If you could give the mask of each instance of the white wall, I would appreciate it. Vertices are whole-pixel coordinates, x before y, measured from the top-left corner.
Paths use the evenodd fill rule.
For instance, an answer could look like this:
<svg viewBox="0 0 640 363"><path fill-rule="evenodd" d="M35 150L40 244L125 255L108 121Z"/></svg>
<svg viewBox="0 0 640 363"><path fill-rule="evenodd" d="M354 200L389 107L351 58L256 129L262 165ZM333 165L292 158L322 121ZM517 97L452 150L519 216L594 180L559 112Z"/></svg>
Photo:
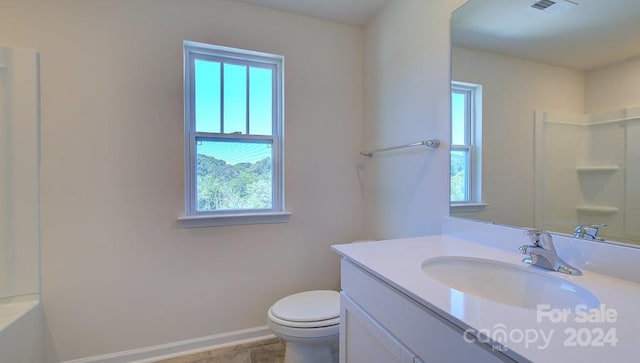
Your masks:
<svg viewBox="0 0 640 363"><path fill-rule="evenodd" d="M596 113L614 110L623 108L640 106L640 56L632 59L616 63L596 69L588 71L586 75L586 90L585 95L586 109L585 113Z"/></svg>
<svg viewBox="0 0 640 363"><path fill-rule="evenodd" d="M367 149L401 145L428 139L441 139L442 145L436 150L422 148L378 154L369 160L363 160L361 173L365 202L365 219L368 235L378 238L410 236L440 233L441 216L448 215L450 106L449 102L449 41L449 24L451 12L466 1L460 0L441 1L403 0L393 1L366 26L365 39L365 145Z"/></svg>
<svg viewBox="0 0 640 363"><path fill-rule="evenodd" d="M455 46L452 50L452 76L454 80L479 84L483 85L483 133L483 200L491 204L482 212L456 213L457 216L493 221L508 225L527 226L534 226L533 123L534 110L552 110L572 114L582 114L584 109L584 97L585 77L583 72L472 49Z"/></svg>
<svg viewBox="0 0 640 363"><path fill-rule="evenodd" d="M330 244L370 236L379 238L438 233L442 216L448 214L449 107L449 14L465 0L434 2L419 0L392 1L364 30L356 28L253 7L233 1L213 0L151 1L5 0L6 6L0 14L0 43L37 48L42 54L43 129L42 200L43 288L49 343L59 361L264 325L266 308L280 296L307 288L337 288L338 258L328 250ZM186 39L284 54L287 66L286 140L287 198L293 216L288 224L184 230L174 220L182 211L182 123L181 42ZM360 149L389 146L438 137L444 144L436 151L425 149L385 154L360 164L359 179L354 166L361 162Z"/></svg>
<svg viewBox="0 0 640 363"><path fill-rule="evenodd" d="M330 251L330 244L362 238L362 201L355 168L362 145L363 94L363 29L221 0L103 0L4 0L0 14L0 44L38 49L41 55L42 123L42 160L41 175L43 296L49 346L57 360L69 360L264 325L268 306L286 294L312 288L337 288L339 276L338 256ZM182 229L175 220L183 210L183 158L182 41L186 39L285 55L286 61L286 179L288 208L293 214L288 224ZM444 99L446 55L420 68L434 67L439 88L423 97ZM435 111L439 125L435 136L446 136L446 105ZM446 39L437 40L437 50L446 52ZM436 166L444 169L444 151ZM446 18L437 25L445 29Z"/></svg>

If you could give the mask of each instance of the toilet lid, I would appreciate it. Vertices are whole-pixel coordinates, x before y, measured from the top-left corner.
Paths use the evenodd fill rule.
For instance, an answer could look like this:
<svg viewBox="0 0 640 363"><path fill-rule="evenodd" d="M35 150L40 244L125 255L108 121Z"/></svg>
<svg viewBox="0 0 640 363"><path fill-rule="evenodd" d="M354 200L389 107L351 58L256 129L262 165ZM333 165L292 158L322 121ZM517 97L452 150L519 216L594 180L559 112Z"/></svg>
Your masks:
<svg viewBox="0 0 640 363"><path fill-rule="evenodd" d="M339 317L340 309L340 297L338 292L327 290L317 290L315 291L310 291L294 294L281 299L274 304L271 308L272 314L276 317L283 320L295 322L311 322L331 319Z"/></svg>

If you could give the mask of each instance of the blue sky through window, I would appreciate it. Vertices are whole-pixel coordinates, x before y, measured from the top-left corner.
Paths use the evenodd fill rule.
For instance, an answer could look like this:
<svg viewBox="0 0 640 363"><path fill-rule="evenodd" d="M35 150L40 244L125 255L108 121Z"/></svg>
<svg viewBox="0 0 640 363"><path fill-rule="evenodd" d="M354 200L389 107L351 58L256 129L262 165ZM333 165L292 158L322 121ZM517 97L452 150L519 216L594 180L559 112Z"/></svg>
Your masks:
<svg viewBox="0 0 640 363"><path fill-rule="evenodd" d="M195 115L197 132L214 133L236 133L258 135L272 135L273 101L273 70L269 68L264 68L195 59ZM231 164L245 162L252 163L272 156L271 145L262 143L237 143L213 141L198 141L197 153L213 157ZM224 72L224 85L221 86L221 71ZM247 118L249 118L249 130L247 130ZM248 76L249 89L247 91L247 76ZM225 94L222 100L221 90Z"/></svg>
<svg viewBox="0 0 640 363"><path fill-rule="evenodd" d="M195 105L196 131L201 132L220 133L220 63L200 60L195 60Z"/></svg>
<svg viewBox="0 0 640 363"><path fill-rule="evenodd" d="M453 92L452 96L452 144L457 145L462 145L466 144L466 120L465 122L466 110L467 94Z"/></svg>

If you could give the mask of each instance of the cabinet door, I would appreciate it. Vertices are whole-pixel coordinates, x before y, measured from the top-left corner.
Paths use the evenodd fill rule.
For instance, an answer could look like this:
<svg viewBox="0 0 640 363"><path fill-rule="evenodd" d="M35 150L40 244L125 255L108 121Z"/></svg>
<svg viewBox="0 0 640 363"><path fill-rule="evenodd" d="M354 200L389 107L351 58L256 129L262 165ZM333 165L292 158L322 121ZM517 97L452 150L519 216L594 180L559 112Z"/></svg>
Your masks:
<svg viewBox="0 0 640 363"><path fill-rule="evenodd" d="M414 354L371 317L346 295L341 292L341 317L342 317L340 330L340 363L360 363L364 362L371 363L410 363L419 362L416 355Z"/></svg>

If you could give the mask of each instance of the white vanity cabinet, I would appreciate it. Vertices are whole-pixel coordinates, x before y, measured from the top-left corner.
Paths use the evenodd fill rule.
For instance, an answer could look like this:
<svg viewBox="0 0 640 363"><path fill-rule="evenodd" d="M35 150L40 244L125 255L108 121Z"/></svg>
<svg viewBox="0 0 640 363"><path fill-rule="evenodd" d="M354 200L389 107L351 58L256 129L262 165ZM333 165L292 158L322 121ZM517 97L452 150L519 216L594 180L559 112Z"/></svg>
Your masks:
<svg viewBox="0 0 640 363"><path fill-rule="evenodd" d="M418 363L422 362L419 358L378 323L350 298L343 292L341 295L341 311L342 321L340 337L340 362L395 363Z"/></svg>
<svg viewBox="0 0 640 363"><path fill-rule="evenodd" d="M398 362L402 363L463 362L514 362L510 358L496 351L492 351L489 345L482 343L471 343L463 339L464 330L448 321L343 257L342 261L341 281L342 285L341 302L340 363L387 363Z"/></svg>

